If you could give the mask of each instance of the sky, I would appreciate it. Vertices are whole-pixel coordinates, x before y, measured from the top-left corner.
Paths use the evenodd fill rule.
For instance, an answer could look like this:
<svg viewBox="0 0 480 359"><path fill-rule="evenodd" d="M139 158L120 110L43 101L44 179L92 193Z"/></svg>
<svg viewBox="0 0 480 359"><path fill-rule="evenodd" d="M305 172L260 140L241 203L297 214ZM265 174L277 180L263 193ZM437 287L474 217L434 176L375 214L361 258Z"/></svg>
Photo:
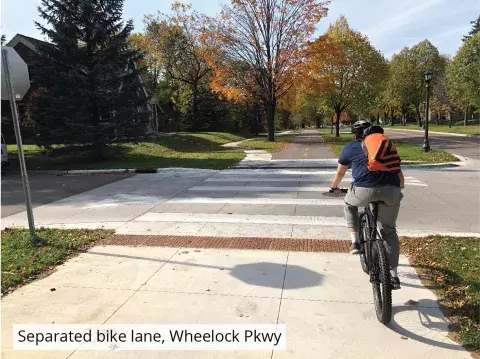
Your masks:
<svg viewBox="0 0 480 359"><path fill-rule="evenodd" d="M406 46L412 46L426 38L439 48L440 53L454 55L462 43L462 36L468 33L471 28L470 22L478 17L480 13L480 0L332 0L329 6L329 15L318 24L316 36L322 34L331 22L335 21L340 15L345 15L351 27L364 33L368 36L372 44L388 58ZM39 21L37 7L41 0L1 0L1 33L7 35L7 40L11 38L17 33L42 39L41 35L34 25L34 21ZM154 14L158 11L169 12L172 0L124 0L124 19L133 19L136 31L140 32L143 28L143 15L148 14ZM221 0L186 0L196 10L213 16L219 12Z"/></svg>

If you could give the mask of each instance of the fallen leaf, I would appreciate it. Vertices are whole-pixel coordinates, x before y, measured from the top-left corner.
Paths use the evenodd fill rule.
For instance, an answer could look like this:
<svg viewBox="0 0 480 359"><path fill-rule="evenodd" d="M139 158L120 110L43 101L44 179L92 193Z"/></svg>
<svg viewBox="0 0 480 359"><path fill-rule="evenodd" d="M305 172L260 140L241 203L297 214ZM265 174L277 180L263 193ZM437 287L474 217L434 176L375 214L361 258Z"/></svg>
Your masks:
<svg viewBox="0 0 480 359"><path fill-rule="evenodd" d="M56 291L56 288L50 288L51 293L52 292Z"/></svg>
<svg viewBox="0 0 480 359"><path fill-rule="evenodd" d="M407 340L409 339L405 336L401 336L401 339L406 340Z"/></svg>
<svg viewBox="0 0 480 359"><path fill-rule="evenodd" d="M405 305L417 305L418 303L419 302L411 299L409 300L406 302L405 301Z"/></svg>

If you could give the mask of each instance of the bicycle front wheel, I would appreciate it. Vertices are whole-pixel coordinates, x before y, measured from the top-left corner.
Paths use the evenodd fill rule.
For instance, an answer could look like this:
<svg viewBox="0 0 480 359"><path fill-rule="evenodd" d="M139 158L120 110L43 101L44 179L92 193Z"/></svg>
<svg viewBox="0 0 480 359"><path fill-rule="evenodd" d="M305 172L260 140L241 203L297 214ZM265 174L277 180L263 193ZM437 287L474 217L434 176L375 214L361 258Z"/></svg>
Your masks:
<svg viewBox="0 0 480 359"><path fill-rule="evenodd" d="M374 300L377 319L383 324L386 325L390 322L392 313L392 298L391 293L392 289L391 285L389 265L385 248L381 240L378 240L373 243L372 252L372 259L371 264L373 268L371 268L372 271L371 276Z"/></svg>

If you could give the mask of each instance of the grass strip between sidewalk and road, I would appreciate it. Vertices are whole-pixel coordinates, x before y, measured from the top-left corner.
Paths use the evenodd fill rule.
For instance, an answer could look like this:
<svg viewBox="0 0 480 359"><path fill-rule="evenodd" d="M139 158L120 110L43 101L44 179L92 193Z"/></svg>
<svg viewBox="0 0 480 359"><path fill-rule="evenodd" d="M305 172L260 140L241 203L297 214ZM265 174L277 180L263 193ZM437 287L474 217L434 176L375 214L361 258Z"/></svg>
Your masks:
<svg viewBox="0 0 480 359"><path fill-rule="evenodd" d="M433 288L439 298L439 302L445 314L452 322L451 329L455 338L467 349L473 352L475 358L480 358L480 238L474 238L439 236L433 236L426 238L406 238L401 241L402 251L408 255L411 265L416 269L424 284Z"/></svg>
<svg viewBox="0 0 480 359"><path fill-rule="evenodd" d="M156 141L133 143L120 143L112 144L106 147L104 159L100 160L92 158L90 146L66 146L60 145L54 146L50 153L34 145L24 145L27 169L32 170L63 170L86 169L120 169L177 167L218 169L225 169L241 161L245 155L243 150L222 147L223 144L243 140L244 137L226 133L204 132L200 133L178 133L165 135ZM16 145L8 145L8 152L13 171L19 169Z"/></svg>
<svg viewBox="0 0 480 359"><path fill-rule="evenodd" d="M296 136L296 134L288 134L275 137L275 142L270 142L267 137L257 138L252 139L244 142L241 145L242 148L256 150L265 150L272 153L281 151L288 148L293 140Z"/></svg>
<svg viewBox="0 0 480 359"><path fill-rule="evenodd" d="M423 164L430 163L442 163L459 161L459 159L451 154L441 150L432 150L426 153L418 146L402 141L397 141L393 140L393 144L397 147L397 151L403 163ZM339 156L345 144L353 140L353 134L340 134L340 137L335 137L335 135L323 134L321 135L329 147L336 156Z"/></svg>
<svg viewBox="0 0 480 359"><path fill-rule="evenodd" d="M19 286L38 278L42 275L76 254L80 251L87 249L96 242L103 240L112 235L114 231L108 230L90 230L78 229L74 230L46 229L41 228L37 231L37 235L42 239L42 243L38 245L33 242L27 229L6 229L1 232L1 269L2 273L1 278L1 293L5 294Z"/></svg>
<svg viewBox="0 0 480 359"><path fill-rule="evenodd" d="M462 134L473 135L480 136L480 124L470 125L465 126L463 125L455 125L450 128L448 125L438 125L429 123L429 131L449 133ZM398 125L392 126L385 127L391 129L408 130L419 130L424 131L424 129L416 124L407 124L407 126Z"/></svg>

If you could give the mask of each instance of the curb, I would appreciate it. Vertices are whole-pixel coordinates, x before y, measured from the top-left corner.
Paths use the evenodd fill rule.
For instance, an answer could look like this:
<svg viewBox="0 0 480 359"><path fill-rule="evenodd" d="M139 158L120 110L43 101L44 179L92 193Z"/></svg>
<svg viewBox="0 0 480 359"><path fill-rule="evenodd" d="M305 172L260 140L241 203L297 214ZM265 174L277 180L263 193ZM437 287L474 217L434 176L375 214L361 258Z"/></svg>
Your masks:
<svg viewBox="0 0 480 359"><path fill-rule="evenodd" d="M218 170L195 168L139 168L135 169L118 169L90 170L53 171L36 171L34 170L28 171L28 174L41 175L70 176L91 175L89 176L100 175L116 175L139 174L152 174L161 173L164 171L172 171L176 172L189 171L218 171ZM255 165L246 165L234 166L229 169L336 169L337 165L327 165L327 164L316 166L288 166L274 165L270 166L266 165ZM426 170L430 169L457 168L465 165L465 161L461 156L457 156L460 160L460 162L429 164L412 164L402 165L402 169L422 169Z"/></svg>
<svg viewBox="0 0 480 359"><path fill-rule="evenodd" d="M445 132L433 131L428 130L430 131L427 132L434 134L454 136L463 137L477 138L480 137L479 135L462 134ZM398 131L408 131L420 133L424 133L426 131L422 130L404 129L399 128L397 129L388 128L387 130Z"/></svg>

